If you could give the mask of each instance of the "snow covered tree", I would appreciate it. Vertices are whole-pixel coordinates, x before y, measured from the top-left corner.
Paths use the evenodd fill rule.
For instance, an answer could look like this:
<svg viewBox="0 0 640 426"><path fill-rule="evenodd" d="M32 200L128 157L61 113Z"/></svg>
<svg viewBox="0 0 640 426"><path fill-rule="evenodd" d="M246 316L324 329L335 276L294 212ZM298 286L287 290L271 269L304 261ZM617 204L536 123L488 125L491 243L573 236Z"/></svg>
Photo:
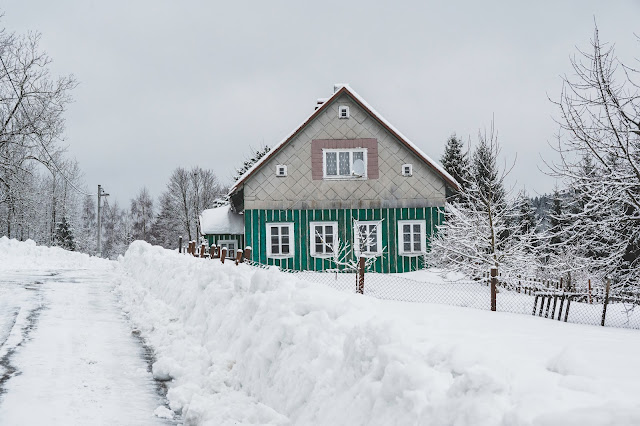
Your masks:
<svg viewBox="0 0 640 426"><path fill-rule="evenodd" d="M72 229L67 221L66 217L63 216L60 222L57 224L56 229L54 241L54 245L70 251L75 251L76 247Z"/></svg>
<svg viewBox="0 0 640 426"><path fill-rule="evenodd" d="M166 247L177 247L178 236L182 235L186 241L195 240L200 237L199 216L203 210L213 207L218 199L226 192L224 187L220 184L213 171L203 169L199 167L195 167L190 170L179 168L175 169L170 178L167 188L160 198L160 212L153 229L154 241Z"/></svg>
<svg viewBox="0 0 640 426"><path fill-rule="evenodd" d="M236 173L233 177L233 181L235 182L257 162L263 157L270 152L271 148L267 146L264 146L256 150L251 149L252 153L249 157L245 159L240 167L236 169Z"/></svg>
<svg viewBox="0 0 640 426"><path fill-rule="evenodd" d="M0 28L0 175L4 176L0 190L8 190L7 185L15 182L15 177L28 168L30 163L36 162L44 165L52 171L60 171L61 166L57 154L62 150L58 143L62 138L64 130L64 113L67 105L71 102L70 92L77 84L72 76L52 78L49 71L51 60L39 47L40 34L18 35Z"/></svg>
<svg viewBox="0 0 640 426"><path fill-rule="evenodd" d="M141 189L140 193L135 198L131 200L130 213L130 220L132 228L132 236L134 240L143 240L148 242L151 241L151 228L154 218L153 205L153 201L146 187Z"/></svg>
<svg viewBox="0 0 640 426"><path fill-rule="evenodd" d="M453 133L446 142L445 149L441 162L446 171L459 183L463 192L468 188L470 180L470 164L467 151L463 151L464 146L460 139ZM446 194L448 201L461 201L464 197L453 192L449 192ZM447 191L452 191L448 186Z"/></svg>
<svg viewBox="0 0 640 426"><path fill-rule="evenodd" d="M431 252L425 258L430 265L443 268L460 270L473 277L479 277L493 266L498 266L503 273L529 273L537 266L533 245L535 228L526 233L519 232L521 225L515 218L518 212L507 200L504 182L507 172L499 169L497 162L500 150L493 127L489 135L479 134L479 143L473 153L469 186L461 195L464 199L460 202L447 203L444 224L438 228L438 233L433 240Z"/></svg>
<svg viewBox="0 0 640 426"><path fill-rule="evenodd" d="M596 27L589 52L580 52L580 56L572 60L574 77L564 77L564 86L557 104L560 111L560 124L562 132L558 140L559 162L552 166L552 173L563 180L569 191L577 196L579 202L568 216L572 238L567 244L579 245L582 249L578 254L589 259L590 269L603 271L612 277L616 285L640 287L640 164L640 80L638 71L627 66L617 59L613 47L601 42Z"/></svg>

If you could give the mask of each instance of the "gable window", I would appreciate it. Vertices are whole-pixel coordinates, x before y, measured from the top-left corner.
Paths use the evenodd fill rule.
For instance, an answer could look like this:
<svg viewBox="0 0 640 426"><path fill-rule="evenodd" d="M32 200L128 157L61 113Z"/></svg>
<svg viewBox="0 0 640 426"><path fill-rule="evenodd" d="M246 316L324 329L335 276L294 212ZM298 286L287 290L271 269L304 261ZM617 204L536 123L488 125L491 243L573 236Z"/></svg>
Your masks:
<svg viewBox="0 0 640 426"><path fill-rule="evenodd" d="M317 257L328 257L332 255L334 246L337 240L337 222L310 222L310 251L312 256Z"/></svg>
<svg viewBox="0 0 640 426"><path fill-rule="evenodd" d="M323 149L323 162L324 178L358 179L367 177L367 148L356 148L354 149Z"/></svg>
<svg viewBox="0 0 640 426"><path fill-rule="evenodd" d="M349 106L344 105L340 105L339 108L338 117L341 119L348 119L350 115L349 112Z"/></svg>
<svg viewBox="0 0 640 426"><path fill-rule="evenodd" d="M398 239L399 255L422 255L425 251L425 243L426 239L425 232L425 221L406 221L402 220L398 222Z"/></svg>
<svg viewBox="0 0 640 426"><path fill-rule="evenodd" d="M381 221L355 221L354 226L354 247L357 255L370 256L376 256L382 254Z"/></svg>
<svg viewBox="0 0 640 426"><path fill-rule="evenodd" d="M293 223L266 223L267 245L267 256L274 258L284 258L293 257L294 249L294 243L293 239L294 225Z"/></svg>

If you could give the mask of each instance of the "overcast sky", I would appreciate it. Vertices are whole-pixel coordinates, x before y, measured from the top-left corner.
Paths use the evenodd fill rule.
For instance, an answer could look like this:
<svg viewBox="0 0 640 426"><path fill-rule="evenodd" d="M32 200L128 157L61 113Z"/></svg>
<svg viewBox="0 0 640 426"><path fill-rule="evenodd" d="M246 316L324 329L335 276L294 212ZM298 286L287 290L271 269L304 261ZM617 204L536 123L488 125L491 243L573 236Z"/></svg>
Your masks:
<svg viewBox="0 0 640 426"><path fill-rule="evenodd" d="M234 170L253 147L276 144L312 112L317 98L331 96L334 82L347 83L432 158L440 160L447 137L453 133L474 143L479 129L489 128L493 116L505 157L510 163L518 155L510 180L516 188L524 187L532 194L552 191L554 180L540 172L541 157L552 160L556 110L547 97L557 98L561 87L560 75L571 72L569 58L578 47L588 48L595 16L602 40L616 43L618 56L630 64L640 57L640 43L633 33L640 34L640 1L544 1L386 2L358 1L286 2L279 1L239 2L133 0L90 1L2 0L3 27L21 33L31 30L42 32L42 46L53 59L54 74L74 74L80 83L73 93L75 101L66 115L68 152L78 160L92 192L99 183L121 203L126 203L145 185L156 198L162 192L174 167L196 165L214 170L221 180L229 183Z"/></svg>

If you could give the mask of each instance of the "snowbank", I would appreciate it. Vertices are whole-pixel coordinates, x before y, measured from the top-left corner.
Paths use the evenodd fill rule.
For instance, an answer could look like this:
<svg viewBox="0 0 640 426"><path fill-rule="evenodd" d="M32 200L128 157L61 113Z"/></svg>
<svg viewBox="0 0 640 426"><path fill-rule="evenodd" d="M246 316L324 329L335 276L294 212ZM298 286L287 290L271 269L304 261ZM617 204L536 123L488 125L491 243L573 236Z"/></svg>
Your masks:
<svg viewBox="0 0 640 426"><path fill-rule="evenodd" d="M66 269L88 268L94 266L110 267L109 261L105 259L90 256L87 254L69 251L56 247L39 246L32 240L28 240L23 242L3 236L0 239L0 270L10 270L14 271L25 270L45 270L49 268Z"/></svg>
<svg viewBox="0 0 640 426"><path fill-rule="evenodd" d="M640 424L640 374L634 366L640 343L637 331L599 328L560 323L541 318L435 305L383 301L348 293L343 293L278 272L185 256L135 241L120 262L126 275L117 287L126 310L156 351L157 359L153 369L156 378L168 381L170 408L182 413L187 424L344 424L401 425L412 424L463 425Z"/></svg>

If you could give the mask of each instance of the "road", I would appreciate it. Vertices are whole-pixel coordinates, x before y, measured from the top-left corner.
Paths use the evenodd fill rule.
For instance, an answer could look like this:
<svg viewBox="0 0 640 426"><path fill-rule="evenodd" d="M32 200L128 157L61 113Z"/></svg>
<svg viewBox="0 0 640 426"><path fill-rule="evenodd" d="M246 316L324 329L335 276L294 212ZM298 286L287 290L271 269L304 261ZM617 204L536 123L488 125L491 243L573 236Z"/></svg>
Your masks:
<svg viewBox="0 0 640 426"><path fill-rule="evenodd" d="M154 381L150 371L151 352L135 334L119 307L112 289L109 270L56 269L35 271L13 270L3 268L0 272L0 425L133 425L176 424L175 420L161 419L153 414L156 409L161 413L165 404L162 383Z"/></svg>

